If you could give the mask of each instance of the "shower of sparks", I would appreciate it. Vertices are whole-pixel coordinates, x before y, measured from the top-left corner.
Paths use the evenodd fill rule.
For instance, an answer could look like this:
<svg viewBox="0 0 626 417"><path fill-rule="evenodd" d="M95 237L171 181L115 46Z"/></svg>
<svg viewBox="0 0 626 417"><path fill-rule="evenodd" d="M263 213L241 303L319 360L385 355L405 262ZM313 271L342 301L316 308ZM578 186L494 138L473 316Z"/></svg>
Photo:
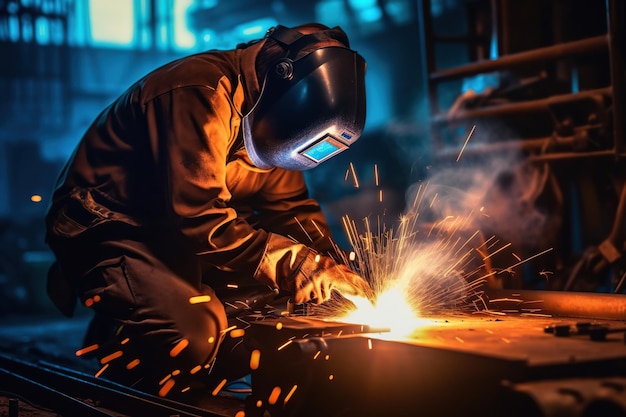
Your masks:
<svg viewBox="0 0 626 417"><path fill-rule="evenodd" d="M476 127L475 125L474 125L468 135L461 150L460 151L458 156L457 157L456 162L458 162L460 160L461 156L465 149Z"/></svg>
<svg viewBox="0 0 626 417"><path fill-rule="evenodd" d="M497 315L502 312L490 311L482 297L483 288L488 278L513 269L525 262L543 255L553 249L548 249L523 260L513 254L517 262L504 269L492 270L488 261L490 257L511 247L511 243L502 243L495 237L486 238L477 227L479 216L485 216L484 209L472 210L466 215L447 215L438 220L419 218L422 206L428 214L440 203L441 197L435 192L428 191L428 184L419 184L411 206L398 220L394 228L388 227L379 216L375 222L368 217L364 218L362 227L347 215L342 218L344 229L352 249L349 255L339 254L341 259L369 282L375 295L372 299L341 294L315 309L315 313L333 320L354 323L367 324L372 331L385 329L394 337L407 337L419 328L434 322L425 318L468 310Z"/></svg>

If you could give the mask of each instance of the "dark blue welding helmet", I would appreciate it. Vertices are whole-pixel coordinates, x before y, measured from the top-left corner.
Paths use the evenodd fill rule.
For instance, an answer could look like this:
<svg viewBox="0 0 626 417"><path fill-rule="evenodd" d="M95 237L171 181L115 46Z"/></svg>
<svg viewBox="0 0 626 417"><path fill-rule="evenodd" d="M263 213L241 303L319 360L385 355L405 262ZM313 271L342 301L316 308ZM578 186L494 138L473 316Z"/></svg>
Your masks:
<svg viewBox="0 0 626 417"><path fill-rule="evenodd" d="M294 29L278 26L269 31L267 36L286 47L288 54L271 65L265 76L260 95L252 109L243 119L243 133L245 146L252 163L261 168L278 167L291 170L304 170L312 168L349 147L360 138L365 122L366 105L365 96L365 74L366 64L363 57L349 48L347 36L339 27L304 35ZM347 47L335 46L320 47L296 59L298 52L326 39L334 39Z"/></svg>

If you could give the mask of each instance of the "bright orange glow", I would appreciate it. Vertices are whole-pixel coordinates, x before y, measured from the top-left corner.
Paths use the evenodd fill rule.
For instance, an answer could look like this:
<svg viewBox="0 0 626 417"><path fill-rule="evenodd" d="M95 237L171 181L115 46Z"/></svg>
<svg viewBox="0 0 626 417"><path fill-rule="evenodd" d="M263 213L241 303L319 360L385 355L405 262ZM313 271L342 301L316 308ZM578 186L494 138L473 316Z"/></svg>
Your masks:
<svg viewBox="0 0 626 417"><path fill-rule="evenodd" d="M288 402L296 390L297 389L297 385L294 385L289 392L285 398L284 401L285 405Z"/></svg>
<svg viewBox="0 0 626 417"><path fill-rule="evenodd" d="M230 332L230 334L231 338L235 338L242 337L245 335L245 330L243 329L235 329Z"/></svg>
<svg viewBox="0 0 626 417"><path fill-rule="evenodd" d="M281 388L277 386L275 386L271 392L269 397L268 399L268 403L269 405L273 405L277 403L279 397L281 392Z"/></svg>
<svg viewBox="0 0 626 417"><path fill-rule="evenodd" d="M199 365L195 366L195 367L191 369L190 373L193 374L197 373L198 372L202 369L202 366L200 365Z"/></svg>
<svg viewBox="0 0 626 417"><path fill-rule="evenodd" d="M109 367L109 364L105 364L94 376L96 378L100 377L105 370Z"/></svg>
<svg viewBox="0 0 626 417"><path fill-rule="evenodd" d="M41 195L35 194L30 197L30 198L32 202L37 203L41 202L43 199Z"/></svg>
<svg viewBox="0 0 626 417"><path fill-rule="evenodd" d="M171 357L175 357L179 354L188 346L189 342L187 339L182 339L169 353Z"/></svg>
<svg viewBox="0 0 626 417"><path fill-rule="evenodd" d="M101 364L105 364L109 362L122 356L123 354L123 352L121 351L117 351L113 353L102 358L100 361Z"/></svg>
<svg viewBox="0 0 626 417"><path fill-rule="evenodd" d="M213 397L214 396L218 396L217 395L225 385L227 382L226 378L225 380L224 378L215 388L212 392Z"/></svg>
<svg viewBox="0 0 626 417"><path fill-rule="evenodd" d="M250 361L250 370L254 370L258 369L260 362L260 357L261 353L260 350L256 349L251 352Z"/></svg>
<svg viewBox="0 0 626 417"><path fill-rule="evenodd" d="M161 397L165 397L173 387L175 385L175 381L174 379L170 379L166 381L166 382L161 388L158 393L159 396Z"/></svg>
<svg viewBox="0 0 626 417"><path fill-rule="evenodd" d="M134 368L140 364L140 360L138 359L134 359L126 365L126 369L129 370L133 369Z"/></svg>
<svg viewBox="0 0 626 417"><path fill-rule="evenodd" d="M192 304L205 303L210 302L211 298L209 295L202 295L200 296L196 296L189 298L189 303Z"/></svg>
<svg viewBox="0 0 626 417"><path fill-rule="evenodd" d="M397 337L407 337L417 329L432 321L419 318L416 312L406 298L405 293L399 286L395 286L381 293L377 298L375 304L364 298L347 296L354 304L357 308L347 313L344 317L340 317L341 321L351 323L368 324L372 330L379 329L389 330L391 334Z"/></svg>
<svg viewBox="0 0 626 417"><path fill-rule="evenodd" d="M88 346L76 351L75 355L77 356L81 356L87 353L97 350L99 347L99 345L98 344L94 344L89 346Z"/></svg>

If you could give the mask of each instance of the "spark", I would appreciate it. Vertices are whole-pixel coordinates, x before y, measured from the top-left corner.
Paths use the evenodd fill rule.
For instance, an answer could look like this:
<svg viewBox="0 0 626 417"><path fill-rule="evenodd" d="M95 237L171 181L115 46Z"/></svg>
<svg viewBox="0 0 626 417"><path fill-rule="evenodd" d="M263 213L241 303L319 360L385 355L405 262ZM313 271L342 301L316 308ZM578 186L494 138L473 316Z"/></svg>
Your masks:
<svg viewBox="0 0 626 417"><path fill-rule="evenodd" d="M483 256L483 261L491 257L500 252L508 247L512 245L512 244L510 241L509 243L505 245L488 255L484 257Z"/></svg>
<svg viewBox="0 0 626 417"><path fill-rule="evenodd" d="M315 228L321 236L322 237L326 236L319 226L315 220L310 219L311 223L313 224Z"/></svg>
<svg viewBox="0 0 626 417"><path fill-rule="evenodd" d="M191 304L206 303L211 301L211 299L210 295L199 295L201 296L196 296L189 298L189 303Z"/></svg>
<svg viewBox="0 0 626 417"><path fill-rule="evenodd" d="M98 370L94 376L95 378L99 378L102 374L109 366L109 365L107 362L99 371Z"/></svg>
<svg viewBox="0 0 626 417"><path fill-rule="evenodd" d="M227 288L233 289L237 289L239 288L238 284L227 284Z"/></svg>
<svg viewBox="0 0 626 417"><path fill-rule="evenodd" d="M543 255L554 249L550 248L543 251L523 260L515 264L510 266L504 270L502 271L507 271L511 272L512 269L516 267L533 259Z"/></svg>
<svg viewBox="0 0 626 417"><path fill-rule="evenodd" d="M298 386L297 385L293 385L293 386L287 395L284 400L284 404L286 404L291 398L295 392Z"/></svg>
<svg viewBox="0 0 626 417"><path fill-rule="evenodd" d="M354 182L354 186L355 188L359 188L359 183L354 166L352 162L349 163L350 171L352 174Z"/></svg>
<svg viewBox="0 0 626 417"><path fill-rule="evenodd" d="M259 368L260 361L260 357L261 353L260 350L256 349L251 352L250 359L250 368L251 370L255 370Z"/></svg>
<svg viewBox="0 0 626 417"><path fill-rule="evenodd" d="M220 331L221 334L224 334L230 332L230 331L235 329L239 326L235 325L233 325L225 329Z"/></svg>
<svg viewBox="0 0 626 417"><path fill-rule="evenodd" d="M243 337L245 334L245 330L243 329L234 329L229 333L231 338L236 338Z"/></svg>
<svg viewBox="0 0 626 417"><path fill-rule="evenodd" d="M272 390L268 398L268 403L269 405L273 405L277 403L279 397L281 392L281 388L277 386L275 386Z"/></svg>
<svg viewBox="0 0 626 417"><path fill-rule="evenodd" d="M99 345L98 344L94 344L89 346L88 346L81 349L75 352L75 355L79 357L83 355L96 350L99 349Z"/></svg>
<svg viewBox="0 0 626 417"><path fill-rule="evenodd" d="M375 181L375 185L378 186L379 186L379 182L378 165L376 164L374 164L374 169Z"/></svg>
<svg viewBox="0 0 626 417"><path fill-rule="evenodd" d="M202 366L200 365L198 365L196 366L190 370L190 374L192 374L192 375L197 373L198 372L202 369Z"/></svg>
<svg viewBox="0 0 626 417"><path fill-rule="evenodd" d="M279 346L277 350L279 351L283 349L287 346L292 343L293 340L291 339L289 340L283 344L284 345Z"/></svg>
<svg viewBox="0 0 626 417"><path fill-rule="evenodd" d="M173 347L169 353L170 357L175 357L179 355L189 344L189 343L188 339L182 339Z"/></svg>
<svg viewBox="0 0 626 417"><path fill-rule="evenodd" d="M460 158L466 147L476 127L474 124L468 135L465 141L463 146L460 151L458 156L457 157L456 162L459 162Z"/></svg>
<svg viewBox="0 0 626 417"><path fill-rule="evenodd" d="M215 388L212 392L212 396L217 396L217 395L225 385L227 383L227 379L223 379Z"/></svg>
<svg viewBox="0 0 626 417"><path fill-rule="evenodd" d="M306 229L298 219L295 215L294 217L294 221L295 220L297 224L303 232L306 235L310 242L314 242L314 241Z"/></svg>
<svg viewBox="0 0 626 417"><path fill-rule="evenodd" d="M159 385L163 385L164 384L172 377L171 373L167 375L159 382Z"/></svg>
<svg viewBox="0 0 626 417"><path fill-rule="evenodd" d="M126 365L126 369L129 370L133 369L134 368L140 364L140 360L139 359L135 359L131 361Z"/></svg>
<svg viewBox="0 0 626 417"><path fill-rule="evenodd" d="M158 393L159 396L161 397L165 397L173 387L175 384L175 380L173 379L169 379L161 388Z"/></svg>
<svg viewBox="0 0 626 417"><path fill-rule="evenodd" d="M123 352L121 351L117 351L113 353L102 358L100 361L101 364L105 364L114 360L122 356L123 354Z"/></svg>

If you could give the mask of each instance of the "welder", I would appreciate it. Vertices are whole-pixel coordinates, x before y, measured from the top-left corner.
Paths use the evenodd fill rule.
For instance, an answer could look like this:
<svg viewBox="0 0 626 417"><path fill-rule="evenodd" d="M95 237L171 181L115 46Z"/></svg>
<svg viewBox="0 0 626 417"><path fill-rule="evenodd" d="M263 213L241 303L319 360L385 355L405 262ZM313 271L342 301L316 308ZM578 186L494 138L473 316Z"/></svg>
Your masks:
<svg viewBox="0 0 626 417"><path fill-rule="evenodd" d="M159 395L184 399L188 391L210 393L216 381L240 375L250 363L232 360L234 328L232 319L241 305L258 310L285 294L295 303L328 301L334 291L368 296L369 283L342 262L321 208L309 195L302 172L349 148L361 135L365 121L365 60L350 47L348 37L340 28L311 23L291 28L279 25L270 29L264 37L231 50L209 51L184 57L154 70L133 85L97 116L82 138L59 177L46 219L47 241L57 258L48 275L48 293L59 309L71 316L77 299L94 310L94 319L86 343L90 343L101 365L101 376ZM231 292L239 296L238 302L224 302Z"/></svg>

